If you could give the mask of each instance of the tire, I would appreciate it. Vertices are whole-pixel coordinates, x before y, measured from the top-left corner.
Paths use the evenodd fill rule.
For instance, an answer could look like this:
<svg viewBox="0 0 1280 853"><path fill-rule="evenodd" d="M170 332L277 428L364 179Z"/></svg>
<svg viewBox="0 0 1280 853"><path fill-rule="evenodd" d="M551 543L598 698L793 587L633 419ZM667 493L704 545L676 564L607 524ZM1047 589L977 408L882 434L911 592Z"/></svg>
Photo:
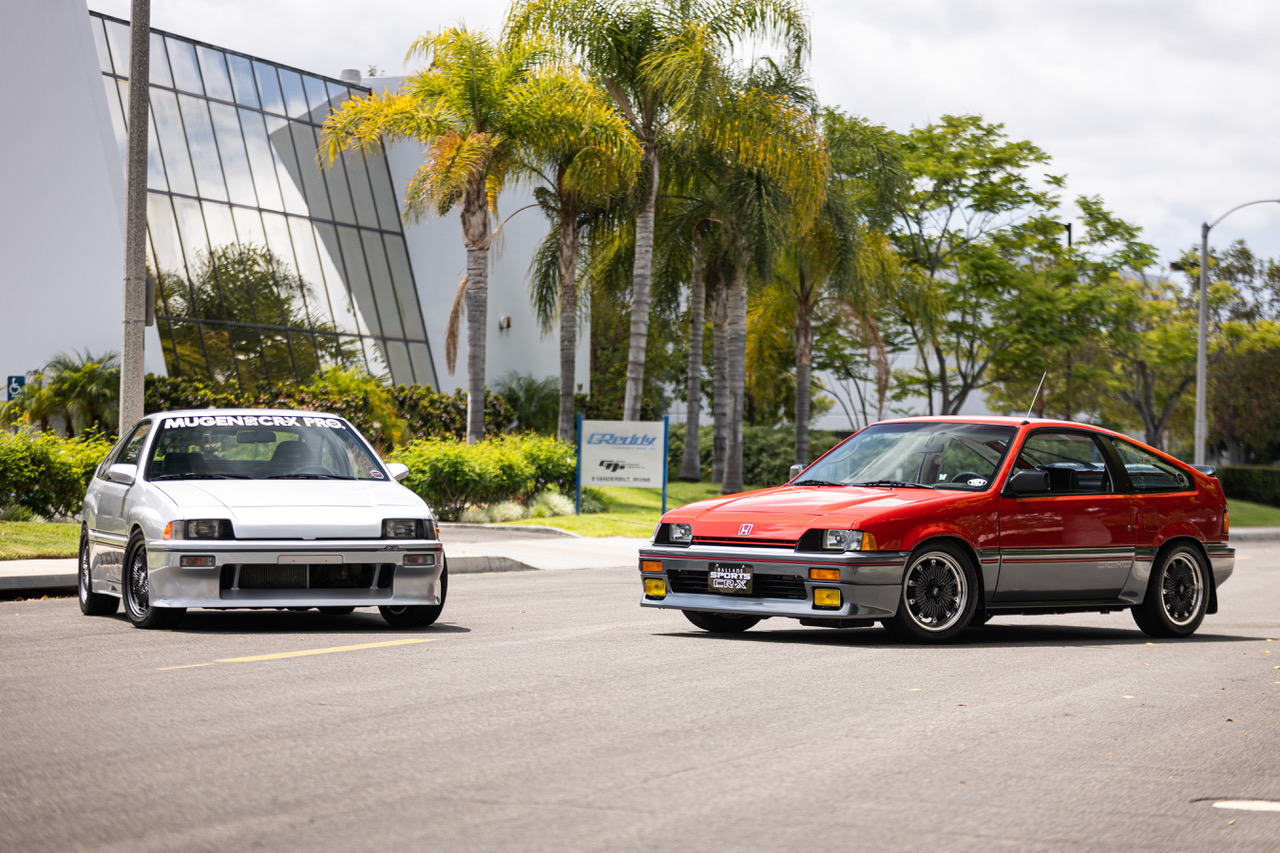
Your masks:
<svg viewBox="0 0 1280 853"><path fill-rule="evenodd" d="M448 581L447 563L442 570L440 578L441 593L439 605L378 606L383 619L391 626L398 628L420 628L429 626L436 622L441 614L447 597Z"/></svg>
<svg viewBox="0 0 1280 853"><path fill-rule="evenodd" d="M730 634L741 633L749 629L758 623L760 619L756 617L742 615L722 614L686 610L682 613L692 624L708 632L722 634Z"/></svg>
<svg viewBox="0 0 1280 853"><path fill-rule="evenodd" d="M116 614L119 604L119 599L110 595L92 592L91 581L91 566L89 546L87 535L82 534L80 543L78 593L80 608L83 614L91 616L104 616Z"/></svg>
<svg viewBox="0 0 1280 853"><path fill-rule="evenodd" d="M355 610L355 606L325 606L316 608L324 615L338 616L351 614Z"/></svg>
<svg viewBox="0 0 1280 853"><path fill-rule="evenodd" d="M1189 636L1196 631L1205 616L1209 595L1209 574L1203 558L1197 549L1190 545L1178 545L1162 554L1152 572L1143 601L1132 609L1133 618L1138 627L1149 636L1163 638L1176 638Z"/></svg>
<svg viewBox="0 0 1280 853"><path fill-rule="evenodd" d="M185 608L166 608L150 606L150 595L149 574L145 547L141 541L136 539L126 553L126 566L122 584L122 589L126 615L134 627L144 629L161 629L173 627L181 620L185 613Z"/></svg>
<svg viewBox="0 0 1280 853"><path fill-rule="evenodd" d="M904 640L925 643L939 643L951 640L971 625L978 605L978 588L976 571L967 555L956 545L945 542L936 544L924 543L909 557L903 579L897 615L883 623L892 634Z"/></svg>

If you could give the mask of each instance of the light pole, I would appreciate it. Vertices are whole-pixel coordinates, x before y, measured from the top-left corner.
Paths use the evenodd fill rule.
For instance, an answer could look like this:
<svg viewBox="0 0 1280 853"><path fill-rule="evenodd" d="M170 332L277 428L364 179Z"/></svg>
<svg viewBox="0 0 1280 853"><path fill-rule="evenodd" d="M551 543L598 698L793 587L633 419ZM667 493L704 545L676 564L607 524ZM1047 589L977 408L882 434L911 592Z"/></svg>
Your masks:
<svg viewBox="0 0 1280 853"><path fill-rule="evenodd" d="M1206 392L1207 356L1207 319L1208 233L1227 216L1235 211L1248 206L1266 203L1280 203L1280 199L1263 199L1244 203L1232 208L1211 223L1202 223L1202 237L1199 270L1199 298L1195 417L1194 436L1194 465L1205 465L1205 448L1207 437Z"/></svg>

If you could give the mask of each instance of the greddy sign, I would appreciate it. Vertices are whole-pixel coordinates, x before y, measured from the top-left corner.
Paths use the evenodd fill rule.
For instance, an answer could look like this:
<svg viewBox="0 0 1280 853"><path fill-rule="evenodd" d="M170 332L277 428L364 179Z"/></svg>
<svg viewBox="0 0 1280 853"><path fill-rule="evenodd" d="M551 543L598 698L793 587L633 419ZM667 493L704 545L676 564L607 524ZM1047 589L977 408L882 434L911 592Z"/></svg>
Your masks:
<svg viewBox="0 0 1280 853"><path fill-rule="evenodd" d="M667 420L655 422L595 421L578 418L579 456L578 472L579 486L617 486L662 488L665 508L667 460Z"/></svg>

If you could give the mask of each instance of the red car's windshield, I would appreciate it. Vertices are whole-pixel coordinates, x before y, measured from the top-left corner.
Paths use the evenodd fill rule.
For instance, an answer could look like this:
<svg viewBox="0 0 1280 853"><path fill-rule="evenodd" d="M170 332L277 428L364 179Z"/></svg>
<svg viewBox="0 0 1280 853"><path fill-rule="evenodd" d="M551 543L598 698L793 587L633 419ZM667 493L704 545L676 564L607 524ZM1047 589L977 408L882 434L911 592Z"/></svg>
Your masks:
<svg viewBox="0 0 1280 853"><path fill-rule="evenodd" d="M1015 433L1014 426L942 422L911 422L873 425L850 438L802 473L794 484L854 486L860 485L958 489L978 491L988 488Z"/></svg>

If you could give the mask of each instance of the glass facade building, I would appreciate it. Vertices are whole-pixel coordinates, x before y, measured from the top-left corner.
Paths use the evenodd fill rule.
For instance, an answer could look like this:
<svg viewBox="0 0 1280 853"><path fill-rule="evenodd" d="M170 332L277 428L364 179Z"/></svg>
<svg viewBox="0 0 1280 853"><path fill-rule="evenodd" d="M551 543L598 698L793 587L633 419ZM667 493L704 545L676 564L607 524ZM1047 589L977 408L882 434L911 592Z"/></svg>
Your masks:
<svg viewBox="0 0 1280 853"><path fill-rule="evenodd" d="M331 365L361 367L394 383L439 387L386 156L349 155L322 169L317 158L319 128L335 106L369 90L155 30L151 31L148 190L148 266L157 283L155 309L167 373L247 390L300 382ZM123 168L128 107L128 22L94 12L91 21Z"/></svg>

